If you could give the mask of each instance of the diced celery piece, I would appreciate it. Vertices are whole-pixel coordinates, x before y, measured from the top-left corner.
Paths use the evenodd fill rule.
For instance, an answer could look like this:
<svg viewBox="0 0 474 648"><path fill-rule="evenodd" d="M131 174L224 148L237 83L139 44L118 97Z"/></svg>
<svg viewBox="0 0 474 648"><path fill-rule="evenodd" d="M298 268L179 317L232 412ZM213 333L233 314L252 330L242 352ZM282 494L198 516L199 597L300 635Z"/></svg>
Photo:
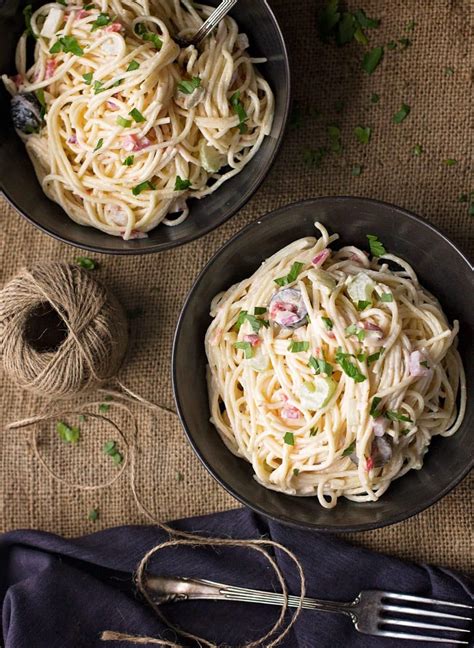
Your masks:
<svg viewBox="0 0 474 648"><path fill-rule="evenodd" d="M263 352L263 350L258 346L253 356L253 357L247 360L246 361L249 366L256 371L261 372L266 371L269 367L269 356Z"/></svg>
<svg viewBox="0 0 474 648"><path fill-rule="evenodd" d="M375 284L367 274L363 273L358 273L347 287L347 292L352 301L356 304L360 301L372 301L372 294L375 288Z"/></svg>
<svg viewBox="0 0 474 648"><path fill-rule="evenodd" d="M216 173L225 163L225 157L214 148L210 146L204 141L201 141L199 149L200 153L200 160L203 167L207 172L212 173Z"/></svg>
<svg viewBox="0 0 474 648"><path fill-rule="evenodd" d="M299 396L302 407L311 410L316 410L325 407L335 392L336 386L335 380L331 377L316 376L312 382L306 382L302 385Z"/></svg>
<svg viewBox="0 0 474 648"><path fill-rule="evenodd" d="M316 283L319 289L321 289L328 294L333 291L337 284L336 280L327 272L321 269L313 269L308 272L308 276L312 282Z"/></svg>

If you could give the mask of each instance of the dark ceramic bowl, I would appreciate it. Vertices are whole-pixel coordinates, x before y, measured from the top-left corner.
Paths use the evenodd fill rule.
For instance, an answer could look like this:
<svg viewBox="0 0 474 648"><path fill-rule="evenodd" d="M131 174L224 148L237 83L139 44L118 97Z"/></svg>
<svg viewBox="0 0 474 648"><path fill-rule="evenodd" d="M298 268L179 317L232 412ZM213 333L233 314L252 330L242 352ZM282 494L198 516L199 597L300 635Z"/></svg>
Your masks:
<svg viewBox="0 0 474 648"><path fill-rule="evenodd" d="M267 63L259 65L259 69L270 84L275 96L275 117L271 134L266 138L257 154L239 174L232 178L213 194L201 200L192 200L190 216L185 222L175 227L159 226L149 233L149 238L127 241L104 233L94 228L81 226L72 221L59 206L45 196L37 180L31 162L21 141L14 131L9 112L10 98L0 80L0 189L8 200L25 218L45 232L67 243L97 252L121 254L137 254L160 251L189 242L207 233L227 220L246 204L262 182L276 157L282 138L288 115L290 92L290 84L288 58L284 40L276 19L266 0L240 0L231 13L243 31L249 35L252 55L267 57ZM15 74L14 55L16 43L24 28L22 10L27 0L0 0L0 73ZM207 4L214 5L218 4L217 0L210 0ZM44 2L32 1L35 8Z"/></svg>
<svg viewBox="0 0 474 648"><path fill-rule="evenodd" d="M290 496L266 489L254 480L252 466L230 452L209 420L204 337L211 320L209 313L210 302L216 294L252 274L265 259L289 243L301 237L316 234L313 224L317 219L341 236L340 245L354 244L366 249L368 233L378 235L386 247L412 264L423 285L437 296L449 319L458 318L461 325L459 340L467 376L468 389L472 389L474 382L474 278L472 265L446 237L425 221L400 208L373 200L345 197L332 197L309 200L284 207L250 224L227 243L211 260L199 276L188 297L178 323L173 350L173 380L175 397L180 418L188 438L196 453L214 478L236 498L257 512L285 523L312 529L338 531L368 530L401 521L425 509L445 495L467 474L474 462L474 401L470 399L461 429L451 438L434 437L422 469L409 473L393 483L379 501L370 503L355 503L341 497L333 510L322 509L316 498Z"/></svg>

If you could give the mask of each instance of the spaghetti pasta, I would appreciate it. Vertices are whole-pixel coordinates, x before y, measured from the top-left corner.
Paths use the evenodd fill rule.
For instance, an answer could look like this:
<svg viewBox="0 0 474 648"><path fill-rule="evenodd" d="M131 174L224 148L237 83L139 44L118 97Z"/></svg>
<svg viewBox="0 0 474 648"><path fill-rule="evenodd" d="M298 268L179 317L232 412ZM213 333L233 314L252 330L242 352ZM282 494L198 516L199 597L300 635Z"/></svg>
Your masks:
<svg viewBox="0 0 474 648"><path fill-rule="evenodd" d="M40 123L18 131L25 144L45 193L75 221L127 239L144 236L161 222L170 226L180 224L189 214L187 199L207 196L240 171L254 156L271 129L274 107L272 90L253 65L265 60L252 58L247 51L249 43L232 18L226 17L200 47L179 47L172 36L190 37L212 11L213 7L177 0L102 0L83 6L72 0L44 4L30 16L29 29L36 37L33 66L27 67L27 31L20 37L16 54L17 76L10 78L3 74L3 80L9 92L21 102L16 107L34 112L34 101L41 103Z"/></svg>
<svg viewBox="0 0 474 648"><path fill-rule="evenodd" d="M329 247L339 236L329 235L323 224L315 223L321 238L308 237L295 241L266 260L253 275L216 296L211 306L212 321L205 338L211 419L229 450L251 462L257 482L271 489L298 496L317 496L322 507L333 508L341 496L357 502L375 501L387 490L392 480L420 467L433 435L452 436L460 426L466 408L466 384L462 363L455 344L459 326L456 320L451 328L437 300L419 284L416 274L407 261L387 252L375 236L369 236L373 259L357 247L347 246L333 252Z"/></svg>

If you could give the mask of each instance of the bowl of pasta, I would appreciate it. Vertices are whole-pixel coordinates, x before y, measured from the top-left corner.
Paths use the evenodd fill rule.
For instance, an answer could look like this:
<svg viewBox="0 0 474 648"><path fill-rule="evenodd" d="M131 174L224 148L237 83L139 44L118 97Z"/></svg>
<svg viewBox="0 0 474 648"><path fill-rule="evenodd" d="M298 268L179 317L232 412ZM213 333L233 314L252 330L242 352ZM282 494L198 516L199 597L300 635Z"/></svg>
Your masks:
<svg viewBox="0 0 474 648"><path fill-rule="evenodd" d="M288 58L281 30L266 0L242 0L199 46L185 45L216 6L217 0L205 5L185 0L140 0L134 3L106 0L99 3L71 0L27 5L19 0L0 4L0 189L13 206L35 226L65 242L94 251L123 254L155 252L189 242L218 226L239 210L259 187L276 156L287 121L290 91Z"/></svg>
<svg viewBox="0 0 474 648"><path fill-rule="evenodd" d="M178 321L173 353L173 384L178 411L188 439L206 468L233 496L256 511L284 523L321 530L344 531L365 530L399 522L427 508L452 489L472 469L474 453L474 403L466 396L474 381L473 354L474 336L473 267L458 248L430 224L399 207L364 198L332 197L309 200L284 207L250 224L232 239L210 260L191 290Z"/></svg>

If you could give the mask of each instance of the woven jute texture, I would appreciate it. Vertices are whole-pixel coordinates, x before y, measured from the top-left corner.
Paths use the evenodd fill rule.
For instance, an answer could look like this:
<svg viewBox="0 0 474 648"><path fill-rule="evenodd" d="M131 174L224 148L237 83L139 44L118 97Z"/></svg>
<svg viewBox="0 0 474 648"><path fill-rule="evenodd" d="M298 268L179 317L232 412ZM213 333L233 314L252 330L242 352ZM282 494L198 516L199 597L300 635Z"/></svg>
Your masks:
<svg viewBox="0 0 474 648"><path fill-rule="evenodd" d="M302 117L296 127L290 128L276 164L253 200L227 224L192 244L158 255L129 258L94 255L101 265L96 275L113 289L126 308L136 314L131 323L133 343L122 378L127 386L147 399L173 411L170 365L172 339L180 307L197 273L216 250L245 224L270 210L301 198L335 194L373 197L398 204L429 219L469 253L474 251L473 231L467 204L458 201L460 194L472 191L472 101L470 44L473 7L471 0L397 0L349 2L351 10L362 5L368 15L381 18L381 27L368 33L372 46L409 37L411 45L386 52L383 62L370 78L360 67L364 48L356 43L341 48L323 44L317 39L315 15L323 2L275 0L271 3L282 27L291 53L294 97L300 104ZM29 527L75 536L108 526L146 522L134 505L126 477L104 492L86 493L56 483L33 458L28 431L2 431L0 438L0 530ZM147 411L137 409L139 432L138 491L146 503L161 520L219 511L239 504L208 476L189 447L174 412L163 411L152 422ZM466 570L472 570L472 477L468 478L449 495L427 511L403 523L367 533L350 535L353 541L398 556ZM25 265L48 260L74 260L78 251L39 232L2 201L1 282L8 281ZM41 450L52 466L66 478L95 484L116 469L99 450L108 433L84 434L78 447L58 443L44 424L41 431ZM43 403L34 397L18 391L2 376L0 413L5 423L35 414ZM337 122L342 130L343 154L329 154L319 169L305 166L303 150L327 145L326 127ZM372 127L372 137L368 146L358 142L352 132L356 125ZM409 117L399 125L391 121L403 102L412 107ZM88 521L88 511L96 506L101 514L96 523ZM351 175L354 164L364 167L360 176ZM417 157L411 149L419 143L423 153ZM406 25L413 20L417 23L412 31L406 31ZM379 103L371 103L372 92L380 95ZM455 158L458 163L450 167L442 161Z"/></svg>

